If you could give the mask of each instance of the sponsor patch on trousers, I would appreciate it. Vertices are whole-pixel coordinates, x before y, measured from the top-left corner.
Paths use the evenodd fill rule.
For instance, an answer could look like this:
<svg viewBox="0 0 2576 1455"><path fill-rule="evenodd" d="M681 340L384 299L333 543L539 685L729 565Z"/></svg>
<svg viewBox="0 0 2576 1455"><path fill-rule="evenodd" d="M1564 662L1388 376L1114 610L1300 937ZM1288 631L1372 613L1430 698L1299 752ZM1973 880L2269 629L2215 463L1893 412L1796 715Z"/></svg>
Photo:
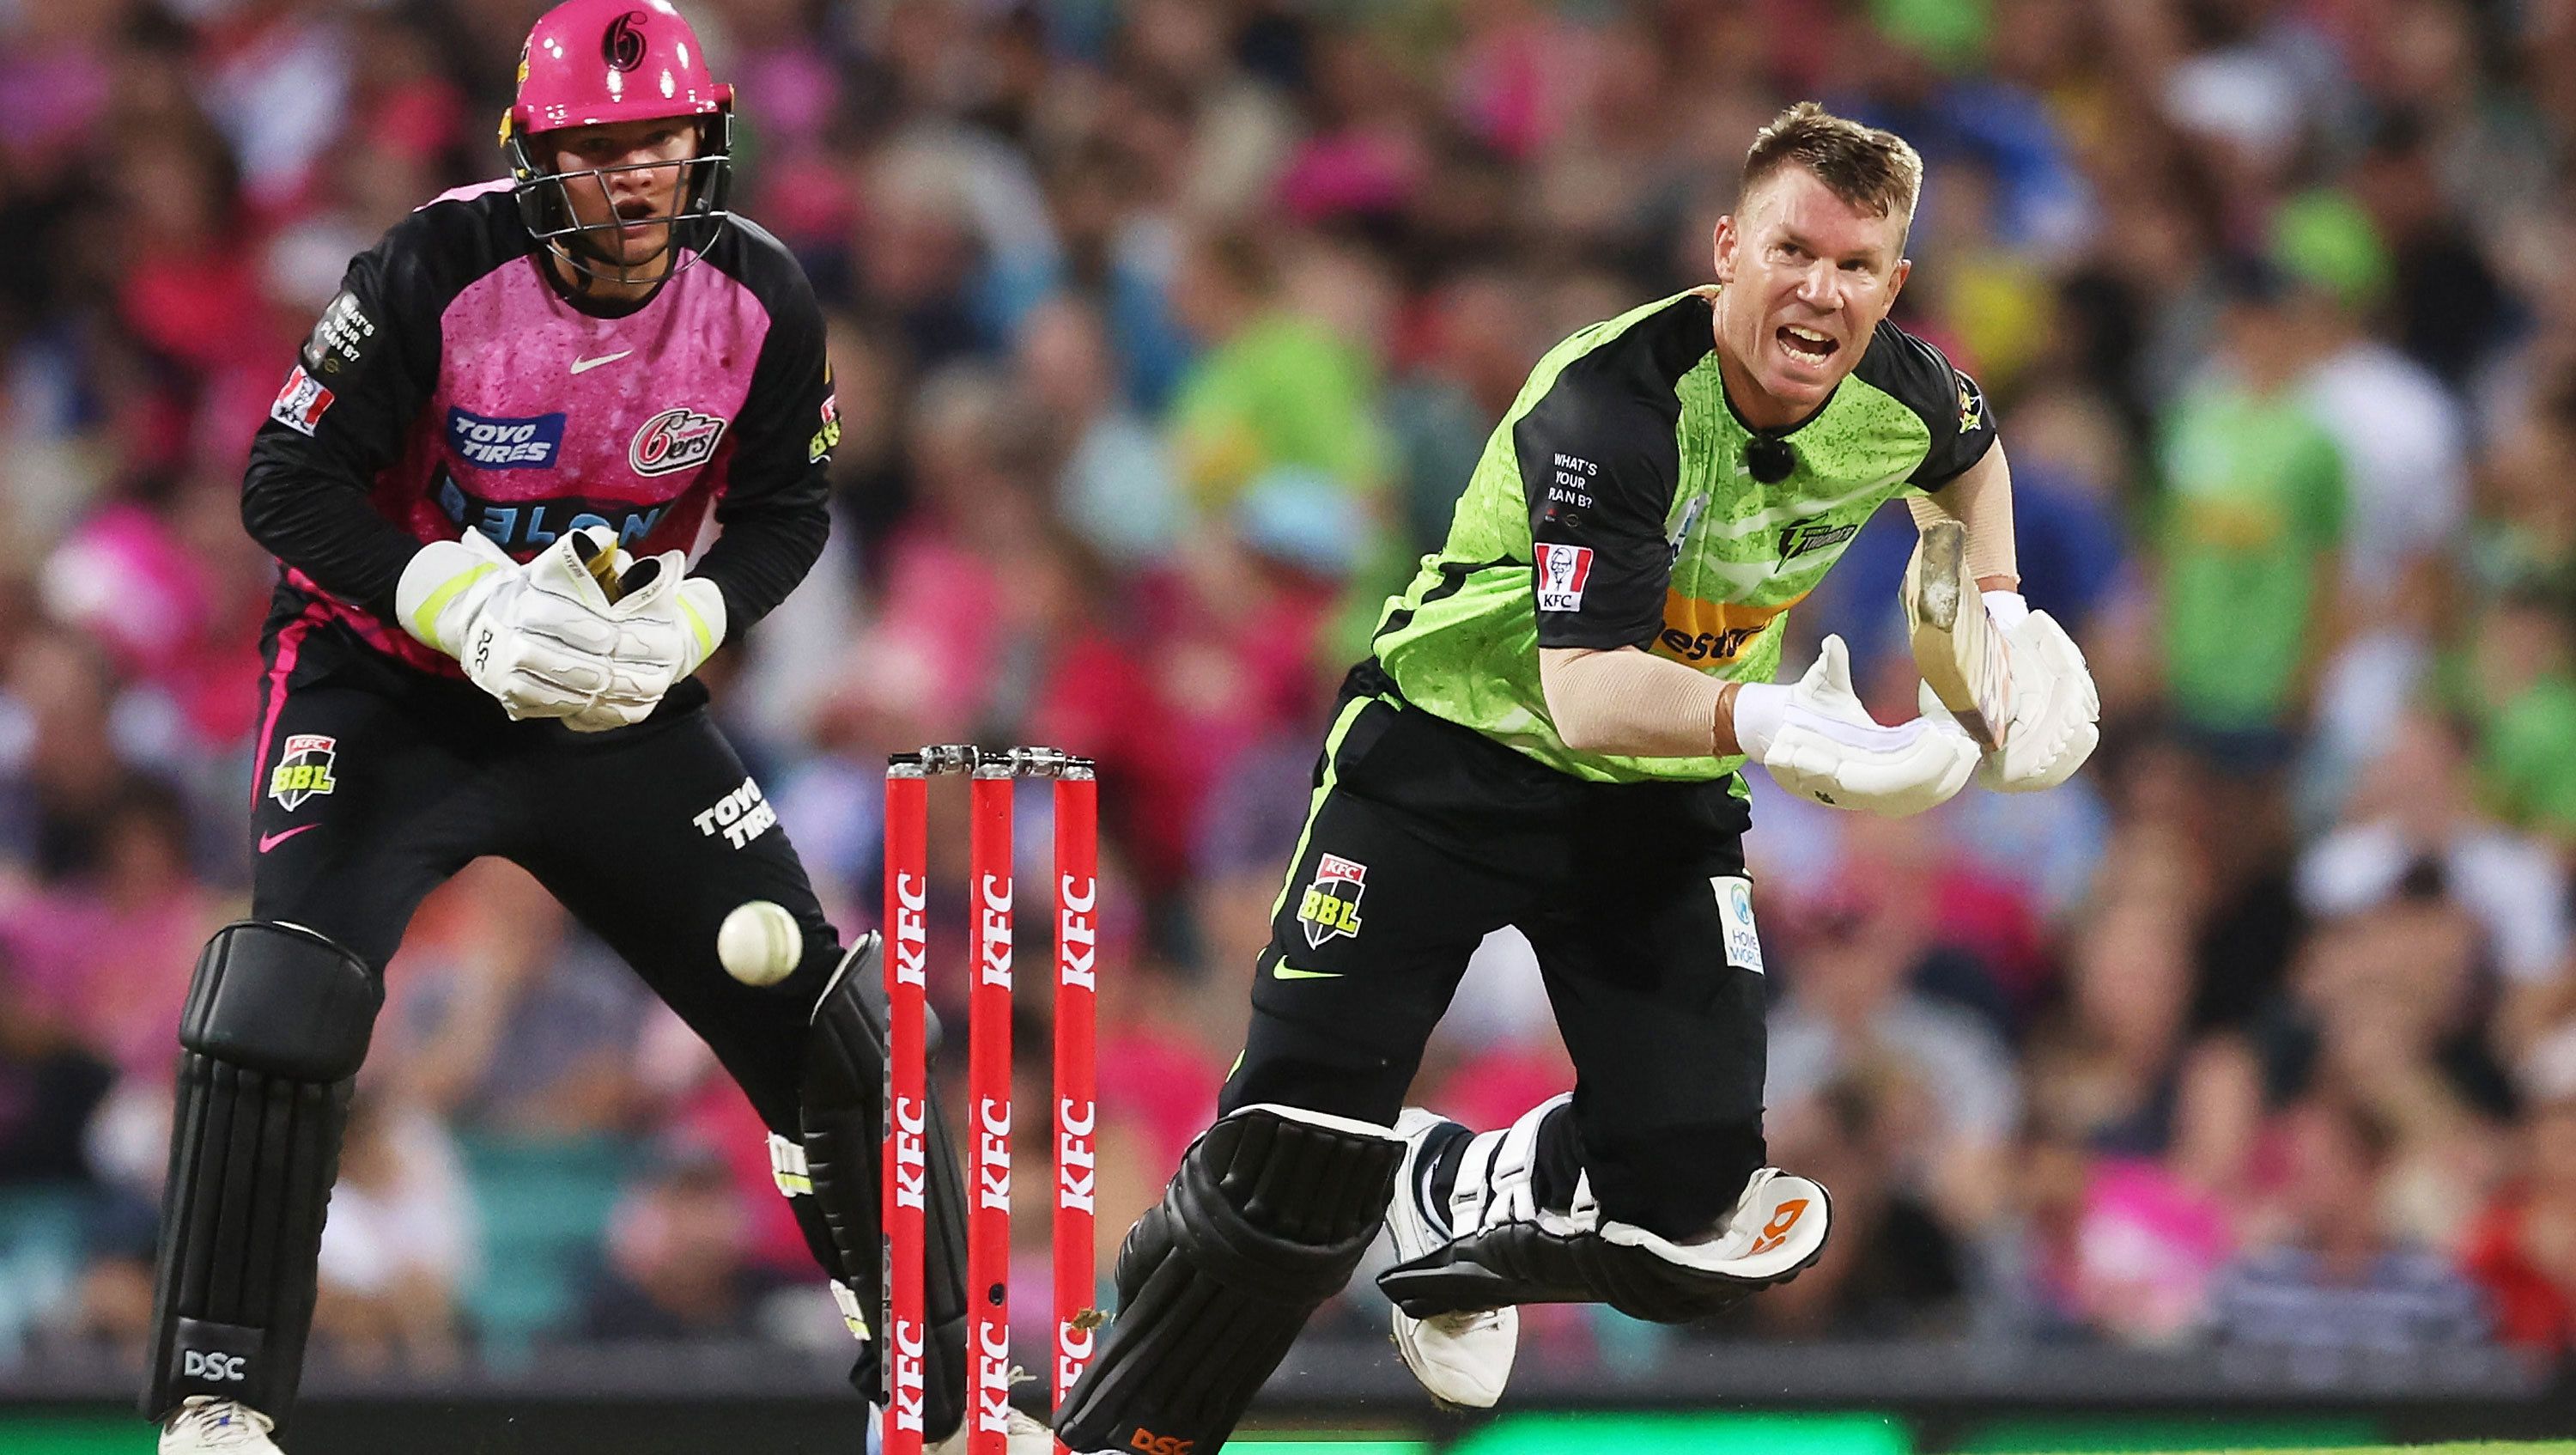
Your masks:
<svg viewBox="0 0 2576 1455"><path fill-rule="evenodd" d="M1760 974L1765 973L1761 946L1754 918L1750 879L1744 876L1718 876L1710 879L1721 917L1723 947L1728 964Z"/></svg>
<svg viewBox="0 0 2576 1455"><path fill-rule="evenodd" d="M1302 895L1297 917L1309 946L1319 948L1329 939L1337 937L1356 937L1362 926L1359 908L1368 868L1362 863L1328 853L1322 854L1315 878Z"/></svg>

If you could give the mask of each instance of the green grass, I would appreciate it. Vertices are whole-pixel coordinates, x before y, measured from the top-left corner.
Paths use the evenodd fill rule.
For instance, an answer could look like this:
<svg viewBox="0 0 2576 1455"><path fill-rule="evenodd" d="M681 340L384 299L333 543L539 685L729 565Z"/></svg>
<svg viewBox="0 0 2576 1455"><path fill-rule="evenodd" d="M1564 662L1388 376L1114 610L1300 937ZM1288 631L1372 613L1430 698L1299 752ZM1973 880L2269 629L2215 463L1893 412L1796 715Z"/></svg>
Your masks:
<svg viewBox="0 0 2576 1455"><path fill-rule="evenodd" d="M2157 1452L2139 1451L2129 1455L2576 1455L2576 1441L2541 1441L2537 1442L2470 1442L2423 1445L2387 1445L2300 1447L2291 1448L2228 1446L2204 1447Z"/></svg>

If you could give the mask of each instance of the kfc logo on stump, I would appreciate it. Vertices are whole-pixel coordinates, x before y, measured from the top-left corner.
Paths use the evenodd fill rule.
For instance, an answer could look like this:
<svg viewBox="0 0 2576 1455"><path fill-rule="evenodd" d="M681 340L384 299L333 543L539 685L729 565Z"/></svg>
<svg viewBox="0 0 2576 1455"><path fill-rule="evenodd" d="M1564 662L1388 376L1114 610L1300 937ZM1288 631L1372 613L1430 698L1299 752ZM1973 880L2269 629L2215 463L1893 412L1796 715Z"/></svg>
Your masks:
<svg viewBox="0 0 2576 1455"><path fill-rule="evenodd" d="M1536 604L1540 611L1574 611L1580 608L1593 558L1591 548L1561 543L1541 542L1535 546L1537 575Z"/></svg>

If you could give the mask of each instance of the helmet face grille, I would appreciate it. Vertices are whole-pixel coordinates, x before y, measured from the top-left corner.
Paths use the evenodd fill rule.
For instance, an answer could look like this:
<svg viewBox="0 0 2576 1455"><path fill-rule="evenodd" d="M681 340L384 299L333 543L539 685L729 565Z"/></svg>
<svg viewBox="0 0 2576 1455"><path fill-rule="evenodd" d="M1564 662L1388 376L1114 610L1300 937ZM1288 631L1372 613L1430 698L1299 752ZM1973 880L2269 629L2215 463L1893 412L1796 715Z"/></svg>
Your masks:
<svg viewBox="0 0 2576 1455"><path fill-rule="evenodd" d="M652 281L686 267L707 251L730 220L730 116L721 113L700 127L700 154L685 160L557 170L539 164L537 139L510 129L504 141L521 218L531 235L568 266L587 278L621 285ZM573 204L574 188L591 188L604 203L611 193L610 178L618 174L672 167L683 169L674 211L640 219L619 218L611 208L603 221L583 223ZM666 223L664 246L644 258L628 260L602 243L631 223ZM673 258L670 268L656 272L656 264L667 255Z"/></svg>
<svg viewBox="0 0 2576 1455"><path fill-rule="evenodd" d="M731 87L713 78L697 34L667 0L560 0L535 21L520 54L515 100L503 119L502 138L522 222L553 257L580 278L629 287L669 277L702 256L727 226L732 140ZM699 145L688 160L563 169L544 135L559 130L641 120L694 125ZM613 175L649 167L679 167L679 185L670 212L651 218L619 218L609 204ZM627 259L622 230L638 223L665 226L663 246L641 259ZM599 220L583 223L574 204L597 198Z"/></svg>

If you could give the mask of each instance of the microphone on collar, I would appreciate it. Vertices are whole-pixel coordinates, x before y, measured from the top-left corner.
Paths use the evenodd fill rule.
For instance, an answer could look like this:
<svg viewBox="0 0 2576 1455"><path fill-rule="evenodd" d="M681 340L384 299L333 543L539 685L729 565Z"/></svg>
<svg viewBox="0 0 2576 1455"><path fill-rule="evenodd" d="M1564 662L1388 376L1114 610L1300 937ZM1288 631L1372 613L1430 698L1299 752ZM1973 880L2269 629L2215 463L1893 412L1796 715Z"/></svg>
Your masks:
<svg viewBox="0 0 2576 1455"><path fill-rule="evenodd" d="M1757 431L1745 446L1744 461L1752 478L1764 485L1776 483L1787 478L1796 468L1796 457L1793 447L1784 439Z"/></svg>

